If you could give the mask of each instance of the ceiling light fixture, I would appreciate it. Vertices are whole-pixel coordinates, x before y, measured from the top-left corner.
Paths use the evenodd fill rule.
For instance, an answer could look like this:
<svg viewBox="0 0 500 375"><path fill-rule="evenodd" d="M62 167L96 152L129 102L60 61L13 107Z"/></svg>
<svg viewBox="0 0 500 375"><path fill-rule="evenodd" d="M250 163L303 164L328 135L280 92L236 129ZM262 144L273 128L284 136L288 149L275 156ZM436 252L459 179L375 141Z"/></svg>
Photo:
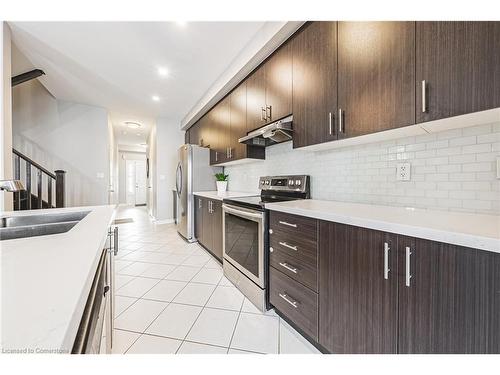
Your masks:
<svg viewBox="0 0 500 375"><path fill-rule="evenodd" d="M129 121L126 121L125 123L127 127L133 129L137 129L141 127L142 126L138 123Z"/></svg>
<svg viewBox="0 0 500 375"><path fill-rule="evenodd" d="M168 75L168 69L164 67L159 67L158 70L158 74L163 77L169 76Z"/></svg>
<svg viewBox="0 0 500 375"><path fill-rule="evenodd" d="M153 95L152 98L152 100L156 102L160 101L160 97L156 95Z"/></svg>
<svg viewBox="0 0 500 375"><path fill-rule="evenodd" d="M187 24L187 22L185 21L176 21L175 23L180 27L185 27Z"/></svg>

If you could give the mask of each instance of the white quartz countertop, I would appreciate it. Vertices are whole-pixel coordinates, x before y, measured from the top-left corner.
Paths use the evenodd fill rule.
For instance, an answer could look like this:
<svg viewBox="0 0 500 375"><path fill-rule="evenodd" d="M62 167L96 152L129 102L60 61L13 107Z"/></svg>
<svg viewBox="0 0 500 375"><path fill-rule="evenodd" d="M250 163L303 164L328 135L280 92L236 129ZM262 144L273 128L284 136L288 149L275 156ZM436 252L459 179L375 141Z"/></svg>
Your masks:
<svg viewBox="0 0 500 375"><path fill-rule="evenodd" d="M226 191L225 193L220 194L219 195L217 191L205 191L201 192L195 192L192 194L199 196L207 198L221 201L226 198L232 198L241 197L254 196L259 195L259 193L241 192L230 191Z"/></svg>
<svg viewBox="0 0 500 375"><path fill-rule="evenodd" d="M451 212L387 206L307 199L301 200L266 204L267 209L362 227L457 245L496 252L500 252L500 216Z"/></svg>
<svg viewBox="0 0 500 375"><path fill-rule="evenodd" d="M115 206L86 207L8 212L2 212L1 217L24 215L33 215L80 211L90 211L88 215L66 233L35 237L0 241L1 271L1 307L2 321L0 346L5 350L31 350L35 353L45 350L52 350L62 352L70 352L72 348L101 254L105 245L108 228L115 216Z"/></svg>

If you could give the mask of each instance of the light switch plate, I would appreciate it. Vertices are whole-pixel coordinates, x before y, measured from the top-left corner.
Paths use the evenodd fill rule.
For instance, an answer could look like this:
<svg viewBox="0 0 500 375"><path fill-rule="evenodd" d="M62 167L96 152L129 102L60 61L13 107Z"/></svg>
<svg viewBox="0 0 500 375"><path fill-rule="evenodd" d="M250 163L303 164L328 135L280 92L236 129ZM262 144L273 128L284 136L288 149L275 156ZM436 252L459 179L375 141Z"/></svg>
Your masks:
<svg viewBox="0 0 500 375"><path fill-rule="evenodd" d="M397 171L396 180L399 181L410 181L411 177L411 164L409 163L398 163L397 166Z"/></svg>

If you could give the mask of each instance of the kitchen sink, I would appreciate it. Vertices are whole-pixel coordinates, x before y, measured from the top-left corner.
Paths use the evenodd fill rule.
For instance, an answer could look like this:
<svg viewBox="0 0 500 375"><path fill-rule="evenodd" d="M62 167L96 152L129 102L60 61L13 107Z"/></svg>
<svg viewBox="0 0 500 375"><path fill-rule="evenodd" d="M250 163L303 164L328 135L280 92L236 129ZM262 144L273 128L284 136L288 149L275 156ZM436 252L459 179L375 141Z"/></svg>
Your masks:
<svg viewBox="0 0 500 375"><path fill-rule="evenodd" d="M68 231L72 228L91 211L81 211L79 212L74 212L51 214L30 215L5 217L0 218L0 240L5 240L48 235L53 234L64 233Z"/></svg>

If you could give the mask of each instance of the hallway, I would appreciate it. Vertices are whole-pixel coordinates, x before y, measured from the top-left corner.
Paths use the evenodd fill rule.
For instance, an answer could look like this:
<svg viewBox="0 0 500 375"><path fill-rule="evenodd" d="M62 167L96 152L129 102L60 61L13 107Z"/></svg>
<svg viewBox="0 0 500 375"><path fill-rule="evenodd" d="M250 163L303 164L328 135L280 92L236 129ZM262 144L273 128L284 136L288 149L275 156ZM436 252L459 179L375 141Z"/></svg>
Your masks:
<svg viewBox="0 0 500 375"><path fill-rule="evenodd" d="M119 207L116 219L132 218L133 222L119 224L119 251L115 264L116 279L115 342L113 352L130 354L137 353L170 353L187 354L191 353L236 354L268 353L273 354L284 353L320 353L312 345L271 310L264 314L259 311L223 276L221 264L199 245L186 243L177 233L174 224L157 225L151 222L145 207Z"/></svg>

